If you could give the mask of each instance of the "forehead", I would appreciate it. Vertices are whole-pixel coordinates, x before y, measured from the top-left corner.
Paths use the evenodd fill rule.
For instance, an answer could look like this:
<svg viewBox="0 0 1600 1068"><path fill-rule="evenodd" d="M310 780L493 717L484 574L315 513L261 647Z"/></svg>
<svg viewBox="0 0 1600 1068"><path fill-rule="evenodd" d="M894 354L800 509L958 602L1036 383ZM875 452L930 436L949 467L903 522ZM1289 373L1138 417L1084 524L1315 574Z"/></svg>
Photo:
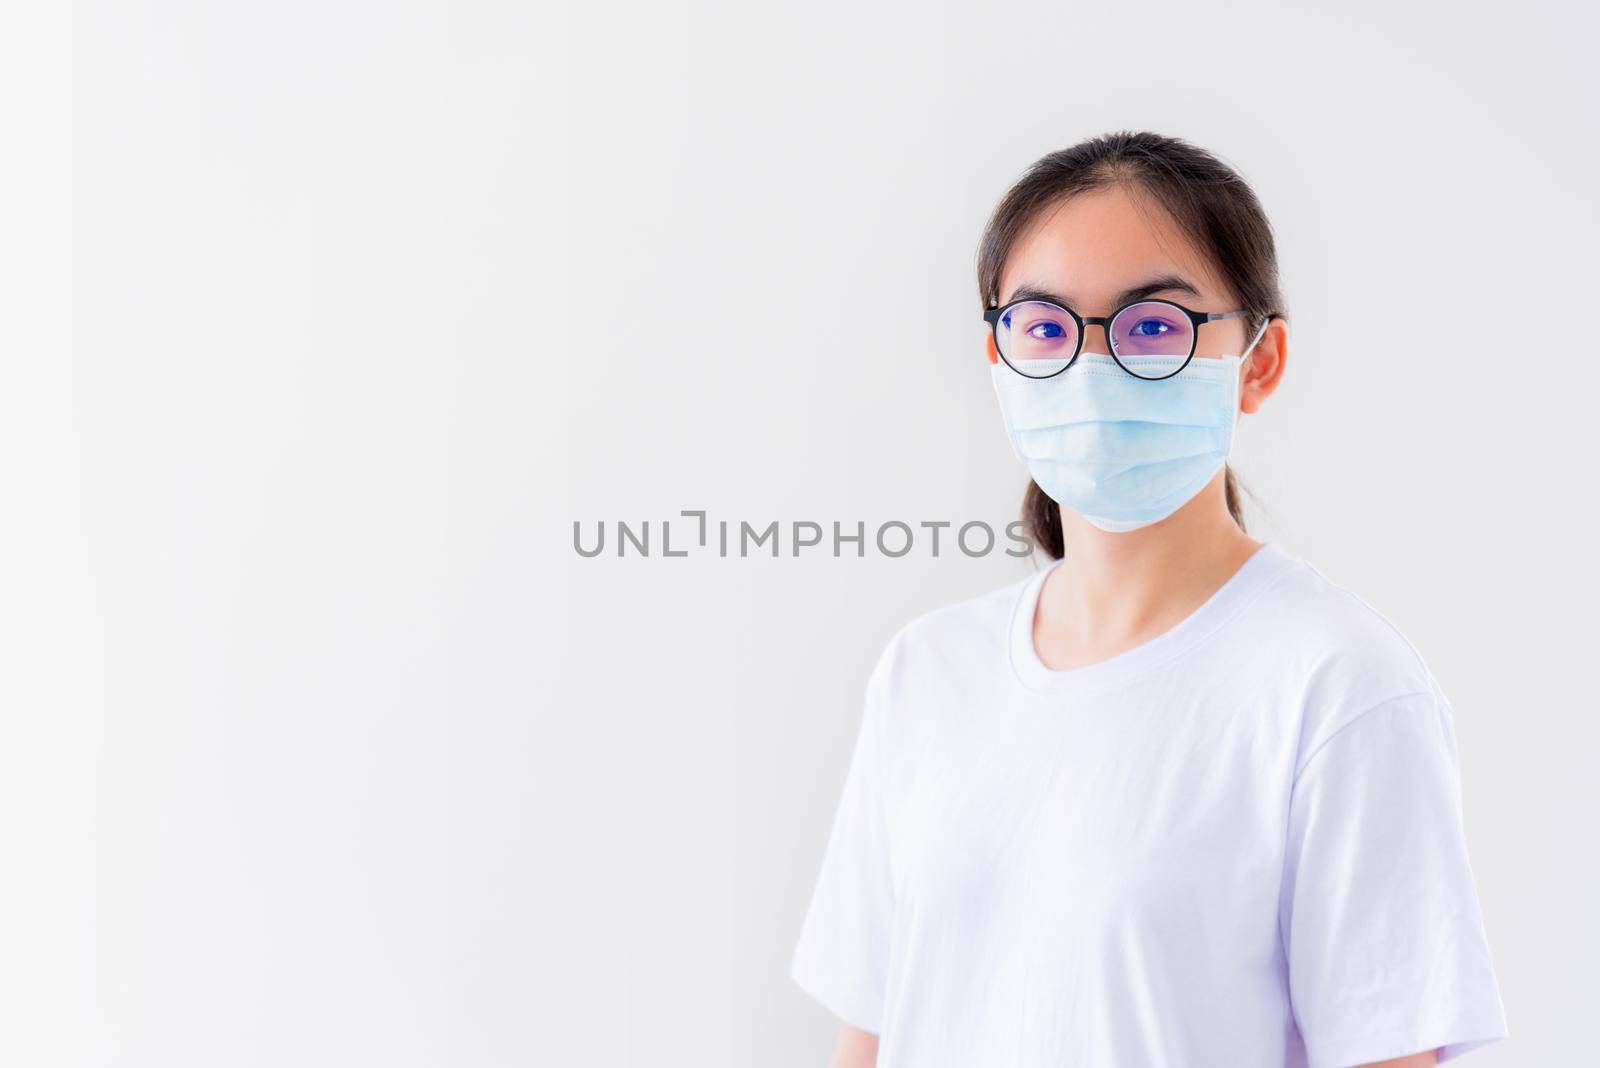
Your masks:
<svg viewBox="0 0 1600 1068"><path fill-rule="evenodd" d="M1212 269L1163 209L1151 198L1114 187L1082 194L1046 210L1024 231L1009 253L1000 281L1001 303L1022 283L1038 284L1088 307L1103 304L1126 288L1162 274L1175 274L1190 280L1204 295L1218 294L1218 284Z"/></svg>

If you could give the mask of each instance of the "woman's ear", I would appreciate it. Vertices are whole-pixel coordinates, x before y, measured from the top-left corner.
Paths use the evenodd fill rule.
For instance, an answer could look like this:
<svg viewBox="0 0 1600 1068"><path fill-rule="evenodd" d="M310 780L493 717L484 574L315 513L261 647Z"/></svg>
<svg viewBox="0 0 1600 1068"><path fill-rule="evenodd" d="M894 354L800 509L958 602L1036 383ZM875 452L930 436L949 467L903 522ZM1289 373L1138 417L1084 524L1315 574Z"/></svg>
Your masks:
<svg viewBox="0 0 1600 1068"><path fill-rule="evenodd" d="M998 353L994 341L993 332L986 333L986 350L988 363L993 364L998 363Z"/></svg>
<svg viewBox="0 0 1600 1068"><path fill-rule="evenodd" d="M1252 351L1245 377L1241 385L1241 411L1248 414L1258 411L1264 402L1278 387L1284 372L1287 354L1287 322L1275 317L1269 323L1261 339Z"/></svg>

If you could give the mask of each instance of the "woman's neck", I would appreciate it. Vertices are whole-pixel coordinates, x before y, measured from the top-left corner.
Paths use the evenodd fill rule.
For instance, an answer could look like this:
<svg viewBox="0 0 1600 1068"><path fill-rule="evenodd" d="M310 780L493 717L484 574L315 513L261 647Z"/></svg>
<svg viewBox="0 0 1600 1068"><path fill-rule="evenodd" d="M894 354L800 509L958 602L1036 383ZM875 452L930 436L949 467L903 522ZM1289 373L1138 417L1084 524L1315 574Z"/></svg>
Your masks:
<svg viewBox="0 0 1600 1068"><path fill-rule="evenodd" d="M1049 575L1039 598L1033 626L1034 645L1042 661L1056 671L1087 667L1147 642L1181 622L1227 582L1262 544L1242 531L1225 507L1220 479L1166 519L1134 531L1114 533L1103 532L1074 513L1063 511L1064 559Z"/></svg>

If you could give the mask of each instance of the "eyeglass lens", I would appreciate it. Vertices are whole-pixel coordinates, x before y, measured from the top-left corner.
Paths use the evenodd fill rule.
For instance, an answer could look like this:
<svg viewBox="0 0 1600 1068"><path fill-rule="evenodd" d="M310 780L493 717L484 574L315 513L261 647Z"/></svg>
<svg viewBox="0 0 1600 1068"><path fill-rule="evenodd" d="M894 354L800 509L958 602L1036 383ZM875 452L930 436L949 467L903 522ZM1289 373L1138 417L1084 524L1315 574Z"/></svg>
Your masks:
<svg viewBox="0 0 1600 1068"><path fill-rule="evenodd" d="M1078 348L1078 323L1062 308L1049 302L1030 301L1017 304L1000 317L995 331L997 346L1003 359L1019 373L1033 377L1045 377L1058 373ZM1120 358L1146 356L1187 357L1194 346L1193 324L1180 309L1166 302L1150 301L1131 305L1119 312L1110 325L1108 333L1114 355ZM1164 378L1174 370L1169 362L1141 367L1136 361L1123 366L1138 377Z"/></svg>

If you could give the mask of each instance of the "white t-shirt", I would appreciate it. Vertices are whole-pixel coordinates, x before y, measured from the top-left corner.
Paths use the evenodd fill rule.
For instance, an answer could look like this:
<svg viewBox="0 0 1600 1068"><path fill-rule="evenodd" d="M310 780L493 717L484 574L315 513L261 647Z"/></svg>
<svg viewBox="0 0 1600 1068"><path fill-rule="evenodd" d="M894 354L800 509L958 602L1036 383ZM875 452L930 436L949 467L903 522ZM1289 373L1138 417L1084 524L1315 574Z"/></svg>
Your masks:
<svg viewBox="0 0 1600 1068"><path fill-rule="evenodd" d="M791 978L842 1020L879 1035L879 1068L1284 1068L1341 1068L1439 1048L1441 1062L1508 1035L1465 840L1452 708L1415 648L1371 606L1277 544L1266 543L1204 604L1174 628L1124 653L1079 670L1048 669L1032 643L1033 610L1048 568L1003 589L917 617L890 641L869 680L861 725L820 872L791 962Z"/></svg>

